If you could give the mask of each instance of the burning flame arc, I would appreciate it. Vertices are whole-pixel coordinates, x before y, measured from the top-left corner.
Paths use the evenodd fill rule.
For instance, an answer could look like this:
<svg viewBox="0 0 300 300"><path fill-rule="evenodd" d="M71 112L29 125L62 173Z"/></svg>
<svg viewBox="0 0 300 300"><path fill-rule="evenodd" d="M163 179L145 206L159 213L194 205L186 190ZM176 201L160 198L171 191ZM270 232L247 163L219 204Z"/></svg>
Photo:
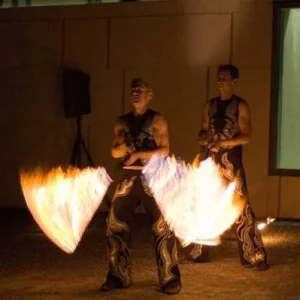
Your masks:
<svg viewBox="0 0 300 300"><path fill-rule="evenodd" d="M41 229L51 241L64 251L68 253L73 253L78 245L85 230L97 209L101 203L106 192L111 182L111 180L104 168L88 168L81 170L74 168L70 168L64 172L61 167L52 169L49 173L45 172L41 169L37 169L31 172L25 172L23 170L20 174L20 180L23 193L28 207L33 217Z"/></svg>
<svg viewBox="0 0 300 300"><path fill-rule="evenodd" d="M167 223L184 246L194 243L213 245L220 243L219 236L230 227L236 220L242 211L244 204L240 197L235 194L235 181L226 186L218 168L211 158L209 158L202 162L198 168L196 165L188 165L184 161L178 160L174 157L163 157L155 155L148 162L143 170L143 174L154 195L154 197Z"/></svg>

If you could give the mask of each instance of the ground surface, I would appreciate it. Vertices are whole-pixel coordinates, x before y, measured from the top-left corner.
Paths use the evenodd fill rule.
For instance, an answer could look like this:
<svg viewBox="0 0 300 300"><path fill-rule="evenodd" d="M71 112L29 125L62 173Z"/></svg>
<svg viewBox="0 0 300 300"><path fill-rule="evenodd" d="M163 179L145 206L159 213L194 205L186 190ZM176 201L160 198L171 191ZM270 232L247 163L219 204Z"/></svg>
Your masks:
<svg viewBox="0 0 300 300"><path fill-rule="evenodd" d="M0 299L9 300L13 299L62 300L109 299L169 299L198 300L206 299L229 300L233 299L292 300L300 299L300 223L294 222L282 222L276 221L263 231L263 236L268 252L271 269L265 272L256 272L250 269L241 268L237 252L237 245L232 232L226 233L222 245L214 248L212 252L213 262L206 264L180 263L183 287L180 295L168 296L160 293L158 288L153 246L147 219L138 216L133 229L133 274L134 284L129 290L119 290L103 294L97 290L103 281L107 265L105 244L104 225L104 219L102 215L97 215L88 228L78 248L73 255L65 254L44 236L28 214L23 212L1 210L0 215ZM179 257L182 262L187 256L189 249L180 249Z"/></svg>

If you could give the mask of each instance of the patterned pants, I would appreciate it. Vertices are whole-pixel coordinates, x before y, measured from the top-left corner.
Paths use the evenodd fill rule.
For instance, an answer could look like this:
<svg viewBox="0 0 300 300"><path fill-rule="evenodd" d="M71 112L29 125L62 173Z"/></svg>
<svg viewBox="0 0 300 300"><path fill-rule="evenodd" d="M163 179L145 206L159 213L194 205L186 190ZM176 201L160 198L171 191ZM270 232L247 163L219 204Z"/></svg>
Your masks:
<svg viewBox="0 0 300 300"><path fill-rule="evenodd" d="M249 201L248 191L245 173L242 163L241 154L236 154L234 150L210 155L221 168L225 180L233 181L234 179L238 178L238 183L235 191L241 198L245 204L244 208L236 223L237 227L237 235L238 245L241 263L242 265L247 266L253 265L259 261L263 261L267 262L267 256L260 233L256 226L255 217L254 213L251 208ZM209 246L195 245L191 253L192 257L195 258L203 253L208 251Z"/></svg>
<svg viewBox="0 0 300 300"><path fill-rule="evenodd" d="M109 270L107 276L118 278L122 283L124 287L129 287L132 281L131 270L130 233L129 224L134 216L135 209L141 202L144 206L147 213L151 216L152 222L152 231L155 242L155 250L159 281L160 285L163 286L175 279L180 280L180 274L177 262L177 247L175 237L166 224L158 208L150 190L145 181L140 171L124 170L122 173L122 178L116 189L111 205L107 221L108 250L109 256Z"/></svg>

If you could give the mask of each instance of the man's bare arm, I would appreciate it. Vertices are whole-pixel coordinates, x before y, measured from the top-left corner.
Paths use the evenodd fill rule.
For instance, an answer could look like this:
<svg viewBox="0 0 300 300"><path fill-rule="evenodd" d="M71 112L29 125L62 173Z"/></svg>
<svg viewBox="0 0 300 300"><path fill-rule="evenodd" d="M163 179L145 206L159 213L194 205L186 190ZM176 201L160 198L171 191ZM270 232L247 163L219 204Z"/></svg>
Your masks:
<svg viewBox="0 0 300 300"><path fill-rule="evenodd" d="M137 153L138 158L143 160L147 160L151 158L152 155L157 154L165 156L168 156L169 152L169 137L167 121L165 120L163 116L159 115L158 115L154 117L153 122L153 127L155 140L158 147L157 149L153 150L138 152Z"/></svg>
<svg viewBox="0 0 300 300"><path fill-rule="evenodd" d="M125 144L124 130L124 126L120 120L118 119L114 127L114 138L113 145L111 151L112 156L115 158L121 158L127 155L131 152L132 152L130 148Z"/></svg>
<svg viewBox="0 0 300 300"><path fill-rule="evenodd" d="M244 101L239 103L239 114L238 123L240 131L239 135L231 139L223 141L221 146L226 148L227 147L232 147L249 143L251 138L251 133L252 129L251 122L251 117L249 105Z"/></svg>

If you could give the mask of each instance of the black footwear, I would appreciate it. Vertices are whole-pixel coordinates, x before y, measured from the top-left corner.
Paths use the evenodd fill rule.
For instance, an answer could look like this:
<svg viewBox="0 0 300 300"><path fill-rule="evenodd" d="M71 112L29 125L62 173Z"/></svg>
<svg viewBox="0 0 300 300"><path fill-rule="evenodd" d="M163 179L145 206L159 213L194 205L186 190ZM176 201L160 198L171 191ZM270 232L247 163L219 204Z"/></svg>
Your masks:
<svg viewBox="0 0 300 300"><path fill-rule="evenodd" d="M259 261L255 263L254 268L255 271L264 271L270 268L269 264L267 262L263 261Z"/></svg>
<svg viewBox="0 0 300 300"><path fill-rule="evenodd" d="M199 263L206 263L210 262L209 248L208 246L198 245L194 245L194 247L192 251L191 250L191 255L194 262Z"/></svg>
<svg viewBox="0 0 300 300"><path fill-rule="evenodd" d="M204 252L203 250L202 253L198 256L193 258L194 262L197 263L207 263L211 261L210 258L210 257L209 253L208 248L204 248Z"/></svg>
<svg viewBox="0 0 300 300"><path fill-rule="evenodd" d="M163 293L171 295L180 293L181 288L181 284L180 280L176 279L175 279L173 280L172 280L163 286L162 289Z"/></svg>
<svg viewBox="0 0 300 300"><path fill-rule="evenodd" d="M115 277L108 277L101 287L100 290L100 291L105 292L110 291L116 289L121 289L125 288L120 279L119 279Z"/></svg>

